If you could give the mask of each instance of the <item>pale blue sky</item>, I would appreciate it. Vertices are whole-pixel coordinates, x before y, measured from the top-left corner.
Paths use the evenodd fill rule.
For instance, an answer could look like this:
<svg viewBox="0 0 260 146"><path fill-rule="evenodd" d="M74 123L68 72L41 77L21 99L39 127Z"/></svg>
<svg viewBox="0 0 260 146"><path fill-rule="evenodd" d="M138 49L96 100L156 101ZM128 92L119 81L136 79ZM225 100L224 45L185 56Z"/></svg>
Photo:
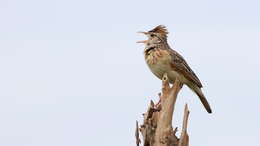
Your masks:
<svg viewBox="0 0 260 146"><path fill-rule="evenodd" d="M184 103L188 102L191 112L189 123L190 145L199 146L210 146L231 145L242 146L246 145L259 146L260 100L259 86L260 78L260 44L259 40L260 36L259 1L255 0L240 1L230 0L209 1L205 0L187 1L126 1L112 0L108 1L58 0L0 0L0 7L0 118L0 146L88 146L92 145L99 146L111 145L120 146L135 146L134 136L135 120L142 120L141 114L145 111L150 99L156 99L161 86L160 81L155 77L150 72L143 59L143 46L134 42L146 38L136 33L137 31L148 30L160 24L165 24L170 32L169 37L169 44L183 55L204 84L203 90L211 104L214 112L211 116L206 113L196 96L186 87L181 91L177 103L175 124L180 125Z"/></svg>

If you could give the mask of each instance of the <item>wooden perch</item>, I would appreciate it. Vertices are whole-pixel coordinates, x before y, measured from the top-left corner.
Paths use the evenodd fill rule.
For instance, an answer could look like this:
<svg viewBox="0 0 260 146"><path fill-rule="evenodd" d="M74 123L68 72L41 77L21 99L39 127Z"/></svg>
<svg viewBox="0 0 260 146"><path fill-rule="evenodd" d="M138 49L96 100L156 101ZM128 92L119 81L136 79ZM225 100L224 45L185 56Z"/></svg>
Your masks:
<svg viewBox="0 0 260 146"><path fill-rule="evenodd" d="M177 79L172 87L170 87L167 75L164 75L162 82L162 94L158 94L160 99L159 101L156 105L152 100L147 111L144 115L144 120L142 125L138 128L138 123L136 123L136 128L137 126L135 137L136 135L136 145L139 146L140 142L139 135L139 130L141 133L143 138L143 142L144 146L188 146L189 138L188 139L187 128L189 112L187 104L185 106L183 122L182 130L180 138L176 137L177 128L173 129L172 125L174 109L178 93L182 87L182 85Z"/></svg>
<svg viewBox="0 0 260 146"><path fill-rule="evenodd" d="M180 138L179 145L177 146L188 146L189 144L189 137L187 131L188 119L189 113L188 106L187 104L185 105L184 114L182 128L182 130Z"/></svg>
<svg viewBox="0 0 260 146"><path fill-rule="evenodd" d="M136 145L139 146L139 145L141 142L140 138L139 137L139 130L138 121L136 121L136 128L135 132L136 140Z"/></svg>

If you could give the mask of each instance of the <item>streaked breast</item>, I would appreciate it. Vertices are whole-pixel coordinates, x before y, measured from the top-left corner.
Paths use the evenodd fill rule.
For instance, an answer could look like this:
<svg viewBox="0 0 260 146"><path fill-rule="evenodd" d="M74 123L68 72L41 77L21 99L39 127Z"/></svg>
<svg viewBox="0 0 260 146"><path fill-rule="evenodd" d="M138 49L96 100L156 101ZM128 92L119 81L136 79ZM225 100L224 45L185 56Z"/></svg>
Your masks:
<svg viewBox="0 0 260 146"><path fill-rule="evenodd" d="M167 50L165 50L154 48L156 49L150 50L150 51L145 53L145 58L146 62L150 69L157 77L161 79L164 74L165 73L170 70L171 70L170 67L171 57Z"/></svg>

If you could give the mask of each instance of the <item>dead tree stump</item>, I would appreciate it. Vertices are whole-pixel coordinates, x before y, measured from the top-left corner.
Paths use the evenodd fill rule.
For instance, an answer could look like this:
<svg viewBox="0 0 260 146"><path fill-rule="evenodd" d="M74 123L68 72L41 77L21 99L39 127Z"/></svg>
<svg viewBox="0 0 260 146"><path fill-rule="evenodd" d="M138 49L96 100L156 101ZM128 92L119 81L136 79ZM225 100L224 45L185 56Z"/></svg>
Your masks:
<svg viewBox="0 0 260 146"><path fill-rule="evenodd" d="M174 108L176 101L178 92L179 92L182 87L182 85L177 79L174 84L171 88L168 81L167 75L164 75L162 82L162 94L158 94L160 99L158 103L154 104L153 100L151 102L146 113L143 114L144 116L143 124L139 127L137 121L136 124L136 130L135 134L136 138L136 145L138 146L141 142L140 138L139 137L139 131L144 139L142 141L144 146L188 146L189 144L189 137L187 133L187 128L189 112L187 104L185 105L183 122L181 134L180 138L176 137L177 128L173 129L172 124Z"/></svg>

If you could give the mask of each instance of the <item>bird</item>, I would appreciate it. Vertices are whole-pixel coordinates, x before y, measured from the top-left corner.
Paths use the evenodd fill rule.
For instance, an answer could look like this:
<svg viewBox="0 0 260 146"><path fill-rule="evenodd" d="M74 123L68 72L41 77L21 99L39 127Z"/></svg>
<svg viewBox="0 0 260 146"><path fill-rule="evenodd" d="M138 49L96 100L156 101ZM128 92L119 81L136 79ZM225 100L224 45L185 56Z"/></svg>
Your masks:
<svg viewBox="0 0 260 146"><path fill-rule="evenodd" d="M136 42L145 44L144 55L145 61L152 73L160 79L162 80L164 74L167 74L170 83L173 84L176 79L177 79L183 84L188 86L192 91L196 93L200 100L203 105L208 113L212 113L211 107L210 106L208 102L201 89L203 87L201 82L197 76L194 72L189 66L183 57L176 51L171 48L168 44L167 39L168 35L168 31L166 27L164 25L161 25L157 26L151 30L146 32L143 31L139 32L147 36L148 38L147 40L141 41Z"/></svg>

